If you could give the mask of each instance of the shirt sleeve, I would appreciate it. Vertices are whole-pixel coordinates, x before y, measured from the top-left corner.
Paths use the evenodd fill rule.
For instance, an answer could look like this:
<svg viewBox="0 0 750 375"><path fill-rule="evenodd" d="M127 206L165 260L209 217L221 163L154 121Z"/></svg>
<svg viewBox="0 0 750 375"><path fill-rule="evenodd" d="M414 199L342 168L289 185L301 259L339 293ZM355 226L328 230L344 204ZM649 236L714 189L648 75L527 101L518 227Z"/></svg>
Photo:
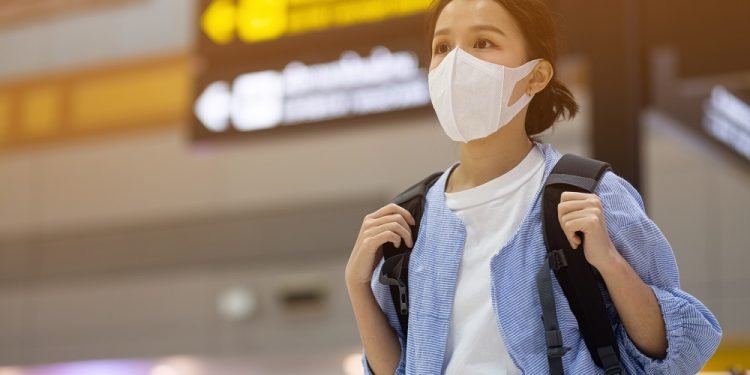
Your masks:
<svg viewBox="0 0 750 375"><path fill-rule="evenodd" d="M400 324L391 296L389 287L379 282L380 271L384 262L382 259L374 271L371 284L371 288L374 296L379 305L384 312L391 328L396 332L401 348L401 357L394 375L405 375L405 363L406 354L404 338L400 328ZM374 375L374 373L369 365L364 347L362 350L362 364L365 375Z"/></svg>
<svg viewBox="0 0 750 375"><path fill-rule="evenodd" d="M721 339L722 331L717 319L701 302L681 289L677 264L670 244L654 222L646 215L644 205L639 193L630 183L610 171L605 173L597 190L602 202L609 233L615 247L619 251L645 283L652 289L658 301L665 324L668 344L666 357L662 359L651 358L640 351L629 337L624 327L614 313L614 331L618 342L623 366L631 373L662 374L693 374L698 372L715 351Z"/></svg>

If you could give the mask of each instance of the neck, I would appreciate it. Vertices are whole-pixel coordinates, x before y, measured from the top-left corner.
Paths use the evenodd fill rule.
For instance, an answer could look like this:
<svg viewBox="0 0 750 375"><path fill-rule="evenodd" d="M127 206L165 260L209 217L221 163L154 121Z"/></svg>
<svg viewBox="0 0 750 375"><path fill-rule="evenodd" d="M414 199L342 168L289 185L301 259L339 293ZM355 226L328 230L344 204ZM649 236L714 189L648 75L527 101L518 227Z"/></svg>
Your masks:
<svg viewBox="0 0 750 375"><path fill-rule="evenodd" d="M460 144L460 163L449 176L446 192L454 192L469 189L483 184L506 173L516 166L526 157L533 146L526 133L523 124L524 117L520 116L514 121L488 137ZM519 124L516 120L521 120Z"/></svg>

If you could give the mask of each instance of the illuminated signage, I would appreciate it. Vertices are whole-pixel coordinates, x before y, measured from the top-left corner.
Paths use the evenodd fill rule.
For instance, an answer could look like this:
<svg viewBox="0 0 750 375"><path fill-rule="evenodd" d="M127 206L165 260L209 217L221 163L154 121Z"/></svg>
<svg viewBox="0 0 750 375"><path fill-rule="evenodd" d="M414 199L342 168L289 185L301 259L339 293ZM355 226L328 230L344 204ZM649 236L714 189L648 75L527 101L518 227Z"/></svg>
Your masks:
<svg viewBox="0 0 750 375"><path fill-rule="evenodd" d="M244 43L253 43L277 39L286 35L292 35L340 27L384 21L388 19L423 12L429 8L431 0L222 0L214 0L208 6L201 16L201 28L214 43L225 44L232 42L236 34Z"/></svg>
<svg viewBox="0 0 750 375"><path fill-rule="evenodd" d="M705 130L711 135L720 141L728 145L741 155L750 160L750 101L743 101L740 97L740 93L734 93L722 86L718 86L713 89L710 97L706 105L704 124Z"/></svg>
<svg viewBox="0 0 750 375"><path fill-rule="evenodd" d="M196 140L256 133L281 128L312 128L316 125L339 123L350 125L355 123L347 119L427 109L430 102L427 84L426 59L420 57L427 44L424 34L426 11L432 0L202 0L197 21L199 35L197 52L199 64L193 108L192 136Z"/></svg>
<svg viewBox="0 0 750 375"><path fill-rule="evenodd" d="M338 61L312 65L296 62L289 63L283 71L267 71L247 73L237 77L230 88L229 82L222 81L211 83L199 97L194 108L196 116L207 129L213 132L222 132L227 130L232 122L238 131L260 130L282 125L296 124L424 106L430 102L425 70L419 67L418 57L409 52L392 53L384 47L376 47L369 57L363 58L351 51L345 52Z"/></svg>

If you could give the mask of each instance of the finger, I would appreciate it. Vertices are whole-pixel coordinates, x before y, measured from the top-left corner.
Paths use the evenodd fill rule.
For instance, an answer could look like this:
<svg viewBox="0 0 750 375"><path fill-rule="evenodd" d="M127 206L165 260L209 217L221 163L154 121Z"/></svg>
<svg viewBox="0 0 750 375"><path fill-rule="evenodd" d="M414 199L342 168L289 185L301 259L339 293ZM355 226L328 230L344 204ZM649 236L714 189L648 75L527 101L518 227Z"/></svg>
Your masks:
<svg viewBox="0 0 750 375"><path fill-rule="evenodd" d="M585 239L584 238L584 233L593 231L600 219L601 211L597 208L591 207L586 209L569 213L561 219L561 226L568 229L564 229L566 236L571 243L571 246L575 249L581 245Z"/></svg>
<svg viewBox="0 0 750 375"><path fill-rule="evenodd" d="M561 222L563 217L571 212L580 211L586 211L598 216L601 215L603 208L599 197L593 194L587 194L585 199L571 200L565 202L561 202L558 206L558 218Z"/></svg>
<svg viewBox="0 0 750 375"><path fill-rule="evenodd" d="M398 213L402 215L411 225L415 225L416 223L413 217L409 211L398 205L393 203L389 203L388 205L382 207L373 213L368 216L375 219L389 214L393 214Z"/></svg>
<svg viewBox="0 0 750 375"><path fill-rule="evenodd" d="M585 235L586 233L590 232L591 226L599 219L591 215L587 215L577 219L566 221L562 226L566 236L570 242L571 246L573 246L573 249L577 249L583 242L583 238L582 238L575 232L580 232Z"/></svg>
<svg viewBox="0 0 750 375"><path fill-rule="evenodd" d="M390 222L396 222L403 226L411 235L411 227L407 223L405 218L400 214L389 214L391 215L384 216L376 219L372 219L366 220L365 225L367 228L376 227L384 224Z"/></svg>
<svg viewBox="0 0 750 375"><path fill-rule="evenodd" d="M382 225L379 227L396 233L400 236L405 240L408 247L413 247L412 237L410 229L406 228L397 222L390 222Z"/></svg>
<svg viewBox="0 0 750 375"><path fill-rule="evenodd" d="M581 200L586 199L593 195L595 196L595 194L570 191L566 191L562 193L561 198L561 202L575 200Z"/></svg>
<svg viewBox="0 0 750 375"><path fill-rule="evenodd" d="M381 233L386 231L390 231L395 233L405 240L408 246L411 247L413 246L411 234L409 230L405 228L397 222L388 222L378 226L370 228L365 232L365 236L369 237L373 237Z"/></svg>
<svg viewBox="0 0 750 375"><path fill-rule="evenodd" d="M569 212L559 217L560 223L567 222L581 218L592 216L596 216L600 214L601 211L595 207L587 207L585 208Z"/></svg>
<svg viewBox="0 0 750 375"><path fill-rule="evenodd" d="M391 231L384 231L370 238L377 244L376 248L379 248L383 244L387 242L391 242L395 248L401 247L400 246L402 238L396 233Z"/></svg>
<svg viewBox="0 0 750 375"><path fill-rule="evenodd" d="M576 211L583 210L591 205L590 201L584 200L573 200L559 203L558 208L558 219L560 219L567 214Z"/></svg>
<svg viewBox="0 0 750 375"><path fill-rule="evenodd" d="M569 221L561 222L561 226L572 248L576 249L580 246L582 242L582 238L578 236L576 232L580 232L585 233L585 229L590 221L588 217L582 217Z"/></svg>

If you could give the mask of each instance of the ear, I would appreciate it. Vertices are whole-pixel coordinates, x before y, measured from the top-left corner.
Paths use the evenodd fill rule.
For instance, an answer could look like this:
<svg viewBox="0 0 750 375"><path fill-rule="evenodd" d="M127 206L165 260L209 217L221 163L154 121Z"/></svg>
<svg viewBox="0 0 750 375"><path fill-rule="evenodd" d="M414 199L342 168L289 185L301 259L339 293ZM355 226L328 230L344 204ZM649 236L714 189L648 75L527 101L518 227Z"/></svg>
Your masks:
<svg viewBox="0 0 750 375"><path fill-rule="evenodd" d="M529 83L527 89L527 94L533 95L543 90L549 83L552 79L554 75L554 69L551 63L546 60L542 60L535 66L529 78Z"/></svg>

